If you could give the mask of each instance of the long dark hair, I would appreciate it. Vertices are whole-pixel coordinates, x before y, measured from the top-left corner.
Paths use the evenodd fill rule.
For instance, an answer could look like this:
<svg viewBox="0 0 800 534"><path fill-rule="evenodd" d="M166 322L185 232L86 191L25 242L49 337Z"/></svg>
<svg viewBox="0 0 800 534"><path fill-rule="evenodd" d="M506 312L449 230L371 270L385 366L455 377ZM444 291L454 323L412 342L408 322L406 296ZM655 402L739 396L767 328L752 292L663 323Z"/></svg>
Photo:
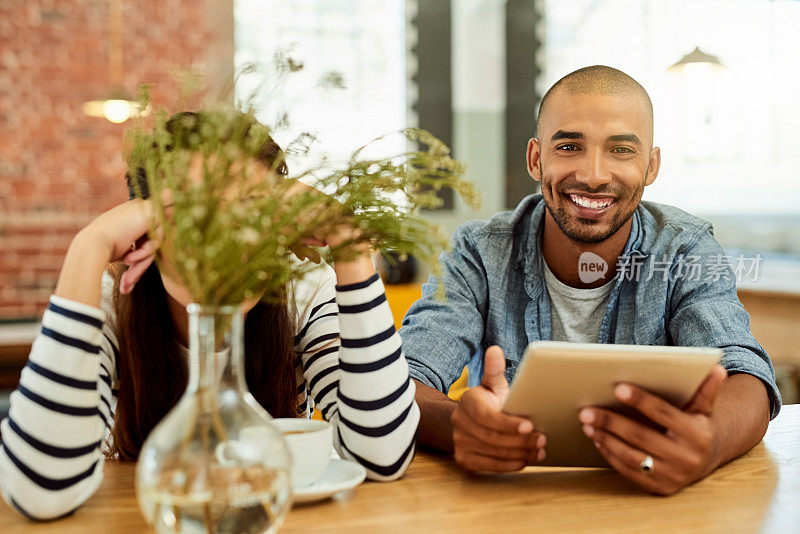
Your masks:
<svg viewBox="0 0 800 534"><path fill-rule="evenodd" d="M111 269L115 281L113 305L117 318L119 349L117 357L119 388L108 455L123 460L135 460L145 439L153 428L177 402L185 390L188 379L187 362L178 345L178 333L170 311L169 298L155 264L151 265L127 296L119 293L119 281L125 270L125 265L117 264ZM297 398L297 381L295 369L294 322L289 313L285 289L277 299L258 303L247 314L244 327L245 343L245 374L248 387L258 402L274 417L291 417L295 415ZM283 175L287 174L280 147L270 138L256 157L263 163ZM144 169L140 168L126 175L130 196L149 197ZM171 118L167 128L198 128L203 119L202 113L181 112Z"/></svg>

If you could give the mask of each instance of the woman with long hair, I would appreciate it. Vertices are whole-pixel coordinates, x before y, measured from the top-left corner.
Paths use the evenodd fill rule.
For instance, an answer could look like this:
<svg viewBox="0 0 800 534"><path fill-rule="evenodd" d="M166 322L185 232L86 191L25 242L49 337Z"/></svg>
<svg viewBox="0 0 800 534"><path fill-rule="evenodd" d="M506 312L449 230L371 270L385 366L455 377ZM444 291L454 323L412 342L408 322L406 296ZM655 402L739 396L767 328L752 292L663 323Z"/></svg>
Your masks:
<svg viewBox="0 0 800 534"><path fill-rule="evenodd" d="M178 401L187 384L187 311L189 292L167 268L159 269L153 259L162 252L146 236L154 216L143 169L126 175L132 199L100 215L73 238L18 388L12 393L9 417L3 420L0 453L0 488L6 501L19 512L32 519L54 519L71 513L93 494L101 482L104 458L135 461L148 434ZM248 387L260 404L274 417L310 417L315 406L333 426L334 445L340 456L363 464L371 479L388 480L400 477L412 459L419 412L414 400L414 388L381 283L365 246L354 246L344 261L334 261L333 270L324 263L301 282L290 282L277 299L245 302L245 373ZM269 138L255 157L265 170L287 174L280 147ZM169 122L168 131L186 127L199 134L203 113L183 113ZM330 245L338 236L320 236Z"/></svg>

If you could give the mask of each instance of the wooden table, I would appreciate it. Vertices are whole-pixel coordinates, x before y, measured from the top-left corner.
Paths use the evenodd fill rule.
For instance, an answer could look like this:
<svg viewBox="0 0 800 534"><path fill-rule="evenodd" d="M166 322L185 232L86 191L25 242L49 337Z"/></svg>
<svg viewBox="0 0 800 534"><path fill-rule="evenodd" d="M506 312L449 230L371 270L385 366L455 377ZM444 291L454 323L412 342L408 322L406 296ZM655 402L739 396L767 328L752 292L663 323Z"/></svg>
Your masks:
<svg viewBox="0 0 800 534"><path fill-rule="evenodd" d="M40 329L40 323L33 321L28 322L22 322L0 323L0 389L14 389L18 385L21 370L27 362L32 343Z"/></svg>
<svg viewBox="0 0 800 534"><path fill-rule="evenodd" d="M464 474L449 457L420 452L401 481L390 483L367 483L346 494L320 503L296 506L287 517L281 533L340 532L369 532L415 534L429 532L649 532L718 532L728 534L743 532L800 533L800 405L790 405L773 421L763 442L743 457L716 471L712 476L672 497L658 497L643 493L609 469L529 468L521 474L498 476ZM96 533L107 532L119 534L147 531L134 496L134 465L108 462L102 488L71 517L52 523L31 523L21 519L4 506L0 512L0 532L7 534L21 532Z"/></svg>

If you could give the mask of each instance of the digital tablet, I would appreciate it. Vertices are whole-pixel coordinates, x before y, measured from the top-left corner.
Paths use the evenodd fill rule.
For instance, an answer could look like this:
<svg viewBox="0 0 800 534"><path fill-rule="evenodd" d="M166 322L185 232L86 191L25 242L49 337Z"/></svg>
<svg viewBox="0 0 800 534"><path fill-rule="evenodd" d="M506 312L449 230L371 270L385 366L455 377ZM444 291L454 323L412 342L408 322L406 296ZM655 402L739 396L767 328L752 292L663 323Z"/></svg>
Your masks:
<svg viewBox="0 0 800 534"><path fill-rule="evenodd" d="M640 420L635 411L618 401L612 392L618 382L629 382L653 393L680 407L685 405L723 354L722 349L714 348L597 344L586 344L546 341L537 341L529 345L513 380L510 391L503 408L505 412L529 417L537 430L547 435L546 458L540 465L568 466L607 467L607 463L584 433L577 416L582 407L597 406L610 408Z"/></svg>

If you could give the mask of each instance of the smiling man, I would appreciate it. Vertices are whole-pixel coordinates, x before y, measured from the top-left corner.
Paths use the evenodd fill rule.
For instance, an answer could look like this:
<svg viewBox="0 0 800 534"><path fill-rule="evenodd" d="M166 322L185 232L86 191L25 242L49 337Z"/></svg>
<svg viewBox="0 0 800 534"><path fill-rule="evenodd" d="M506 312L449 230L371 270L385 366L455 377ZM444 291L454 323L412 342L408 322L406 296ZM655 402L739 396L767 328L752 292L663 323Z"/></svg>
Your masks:
<svg viewBox="0 0 800 534"><path fill-rule="evenodd" d="M468 471L515 471L545 458L547 439L526 419L502 413L501 409L525 346L535 340L656 345L706 346L723 348L724 356L686 407L678 408L630 383L617 385L615 395L665 431L661 431L600 407L586 408L575 416L611 466L633 482L653 493L671 494L711 473L715 468L751 449L764 435L768 422L781 409L771 361L749 331L749 317L737 298L734 272L707 222L672 207L641 201L644 188L655 180L660 166L660 149L653 146L653 103L642 86L623 72L603 65L577 70L558 81L542 99L535 138L529 141L526 158L530 175L541 184L542 194L526 197L513 212L498 213L488 221L472 221L456 230L452 250L441 255L442 280L448 299L441 301L434 296L439 280L433 277L423 286L423 296L406 314L401 332L421 411L420 444L455 453L455 460ZM445 395L467 364L478 383L466 391L457 403Z"/></svg>

